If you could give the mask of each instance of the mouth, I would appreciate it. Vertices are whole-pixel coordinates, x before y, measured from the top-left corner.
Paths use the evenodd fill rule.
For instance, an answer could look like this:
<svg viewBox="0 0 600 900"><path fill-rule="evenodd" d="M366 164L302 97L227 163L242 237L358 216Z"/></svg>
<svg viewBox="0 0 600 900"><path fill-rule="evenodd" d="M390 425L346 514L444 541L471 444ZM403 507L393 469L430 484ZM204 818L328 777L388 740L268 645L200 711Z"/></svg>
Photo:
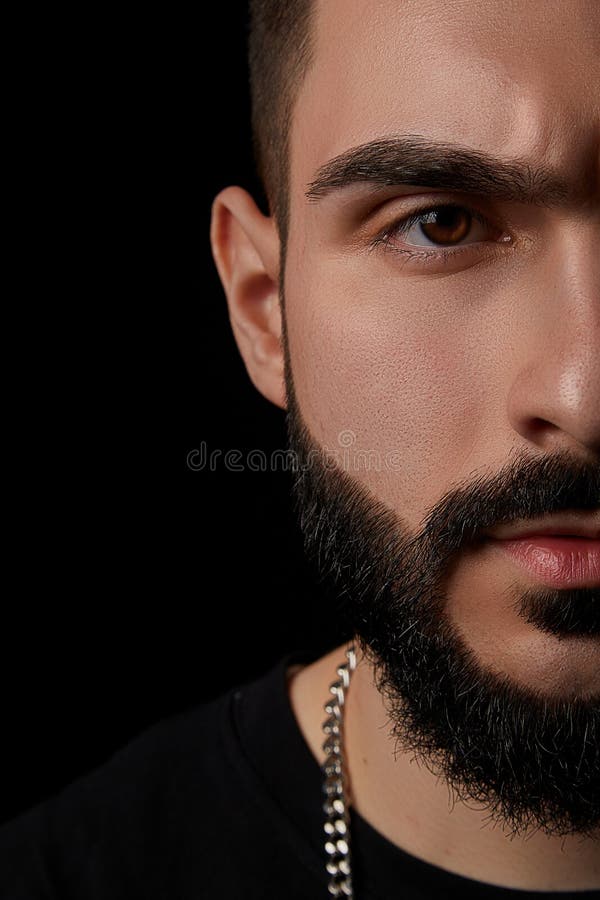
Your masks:
<svg viewBox="0 0 600 900"><path fill-rule="evenodd" d="M530 533L507 538L492 538L490 544L494 546L518 568L545 585L559 587L571 587L600 586L600 537L559 532L559 530Z"/></svg>

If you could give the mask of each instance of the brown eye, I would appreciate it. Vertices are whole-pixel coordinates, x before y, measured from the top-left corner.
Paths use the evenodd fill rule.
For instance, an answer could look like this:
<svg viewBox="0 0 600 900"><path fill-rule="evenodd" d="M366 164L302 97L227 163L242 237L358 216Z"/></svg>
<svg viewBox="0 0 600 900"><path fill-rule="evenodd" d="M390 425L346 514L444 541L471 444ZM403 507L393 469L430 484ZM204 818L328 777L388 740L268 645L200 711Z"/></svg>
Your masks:
<svg viewBox="0 0 600 900"><path fill-rule="evenodd" d="M384 242L391 246L395 244L394 238L400 237L405 248L439 248L441 252L449 252L483 241L500 237L501 233L479 211L457 204L439 204L415 212L401 219L384 232Z"/></svg>
<svg viewBox="0 0 600 900"><path fill-rule="evenodd" d="M513 240L509 233L490 220L477 209L470 206L457 203L439 203L423 207L395 221L376 236L370 243L371 250L381 245L387 251L402 255L405 260L417 265L445 265L469 253L473 259L477 253L481 259L493 244L501 244L506 247L512 246Z"/></svg>
<svg viewBox="0 0 600 900"><path fill-rule="evenodd" d="M450 206L444 206L432 210L421 215L419 225L424 236L434 243L440 245L451 245L461 241L468 235L472 227L472 217L468 210L460 207Z"/></svg>

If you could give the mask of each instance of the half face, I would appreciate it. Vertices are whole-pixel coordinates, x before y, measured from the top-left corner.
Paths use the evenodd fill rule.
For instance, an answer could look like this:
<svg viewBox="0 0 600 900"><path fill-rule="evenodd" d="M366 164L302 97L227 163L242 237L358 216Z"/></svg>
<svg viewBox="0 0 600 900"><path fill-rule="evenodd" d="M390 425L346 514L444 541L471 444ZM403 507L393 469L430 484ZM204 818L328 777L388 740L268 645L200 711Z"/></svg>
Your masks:
<svg viewBox="0 0 600 900"><path fill-rule="evenodd" d="M285 324L297 411L316 446L329 452L353 482L394 515L400 532L407 538L423 535L432 510L438 541L442 499L464 492L456 510L470 522L437 575L446 616L480 664L522 686L555 697L596 696L600 693L599 588L598 540L545 538L508 549L486 532L527 521L566 522L559 514L570 512L572 534L600 528L599 462L600 456L600 258L597 251L600 226L600 9L594 1L514 3L316 0L315 55L294 110L291 140L291 219L285 271ZM571 603L581 602L581 628L541 628L561 595ZM530 621L518 608L529 597Z"/></svg>

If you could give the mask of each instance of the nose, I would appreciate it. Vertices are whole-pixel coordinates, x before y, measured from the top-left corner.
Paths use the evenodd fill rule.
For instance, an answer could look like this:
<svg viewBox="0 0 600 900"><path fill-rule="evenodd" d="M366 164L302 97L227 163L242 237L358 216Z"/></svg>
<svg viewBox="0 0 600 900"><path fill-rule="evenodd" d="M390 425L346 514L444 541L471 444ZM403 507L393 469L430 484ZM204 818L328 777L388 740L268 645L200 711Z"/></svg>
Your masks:
<svg viewBox="0 0 600 900"><path fill-rule="evenodd" d="M597 251L598 236L597 229L588 224L562 232L541 256L524 305L526 312L520 319L515 372L508 397L508 414L512 427L521 437L543 448L568 447L585 456L600 459L600 255Z"/></svg>

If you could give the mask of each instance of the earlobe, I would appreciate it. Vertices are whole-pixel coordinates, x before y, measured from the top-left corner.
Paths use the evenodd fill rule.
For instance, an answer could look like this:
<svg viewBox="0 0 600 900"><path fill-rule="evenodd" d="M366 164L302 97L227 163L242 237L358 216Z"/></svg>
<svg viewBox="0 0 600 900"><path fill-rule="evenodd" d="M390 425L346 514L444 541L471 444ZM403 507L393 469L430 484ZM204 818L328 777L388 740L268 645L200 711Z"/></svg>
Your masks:
<svg viewBox="0 0 600 900"><path fill-rule="evenodd" d="M249 193L240 187L230 186L220 192L213 200L210 235L212 253L226 295L230 319L235 338L249 375L255 386L267 399L284 409L286 405L285 395L283 353L281 342L281 314L279 300L279 236L274 219L263 215Z"/></svg>

